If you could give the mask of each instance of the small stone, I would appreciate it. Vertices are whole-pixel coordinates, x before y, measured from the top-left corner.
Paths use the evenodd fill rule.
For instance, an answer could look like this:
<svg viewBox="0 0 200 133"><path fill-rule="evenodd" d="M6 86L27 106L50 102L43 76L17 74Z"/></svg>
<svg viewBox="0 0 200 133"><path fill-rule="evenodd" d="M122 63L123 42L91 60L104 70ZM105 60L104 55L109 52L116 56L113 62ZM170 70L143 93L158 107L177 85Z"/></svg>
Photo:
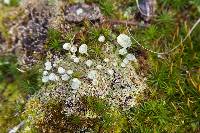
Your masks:
<svg viewBox="0 0 200 133"><path fill-rule="evenodd" d="M64 10L65 17L64 15L64 17L66 21L71 22L80 22L85 20L94 21L99 20L101 19L103 15L102 16L101 11L99 7L95 4L87 4L84 2L85 3L80 3L80 1L85 1L83 0L78 0L79 2L78 4L74 4L71 6L67 6Z"/></svg>
<svg viewBox="0 0 200 133"><path fill-rule="evenodd" d="M92 80L96 79L97 73L97 71L96 70L92 70L88 72L87 78L91 79Z"/></svg>
<svg viewBox="0 0 200 133"><path fill-rule="evenodd" d="M99 42L104 42L105 41L105 37L102 35L100 35L98 39Z"/></svg>
<svg viewBox="0 0 200 133"><path fill-rule="evenodd" d="M84 54L88 53L87 52L87 45L86 44L82 44L79 48L79 53Z"/></svg>
<svg viewBox="0 0 200 133"><path fill-rule="evenodd" d="M73 70L68 70L67 73L68 75L72 75L73 74Z"/></svg>
<svg viewBox="0 0 200 133"><path fill-rule="evenodd" d="M81 81L79 79L75 78L72 80L71 86L73 90L75 90L79 88L81 84Z"/></svg>
<svg viewBox="0 0 200 133"><path fill-rule="evenodd" d="M47 76L43 76L42 78L42 82L45 83L49 81L49 77Z"/></svg>
<svg viewBox="0 0 200 133"><path fill-rule="evenodd" d="M67 43L63 44L63 49L68 50L72 49L71 48L71 44L70 43Z"/></svg>
<svg viewBox="0 0 200 133"><path fill-rule="evenodd" d="M142 19L147 22L151 20L153 17L154 15L155 17L155 12L157 8L157 1L155 0L140 0L139 5L139 7L138 7L140 10L139 9L140 13L141 14L139 14Z"/></svg>
<svg viewBox="0 0 200 133"><path fill-rule="evenodd" d="M61 76L61 79L64 81L70 80L68 79L70 78L68 74L65 74Z"/></svg>
<svg viewBox="0 0 200 133"><path fill-rule="evenodd" d="M124 34L120 34L117 38L117 42L124 48L126 48L130 47L132 43L130 37Z"/></svg>
<svg viewBox="0 0 200 133"><path fill-rule="evenodd" d="M65 73L65 69L61 67L58 68L58 73L60 74L64 74Z"/></svg>
<svg viewBox="0 0 200 133"><path fill-rule="evenodd" d="M127 49L125 48L123 48L119 50L119 54L122 55L128 54L127 53Z"/></svg>
<svg viewBox="0 0 200 133"><path fill-rule="evenodd" d="M77 47L73 45L70 49L71 52L74 53L77 51Z"/></svg>
<svg viewBox="0 0 200 133"><path fill-rule="evenodd" d="M91 67L93 63L91 60L88 60L84 63L88 66L86 67Z"/></svg>

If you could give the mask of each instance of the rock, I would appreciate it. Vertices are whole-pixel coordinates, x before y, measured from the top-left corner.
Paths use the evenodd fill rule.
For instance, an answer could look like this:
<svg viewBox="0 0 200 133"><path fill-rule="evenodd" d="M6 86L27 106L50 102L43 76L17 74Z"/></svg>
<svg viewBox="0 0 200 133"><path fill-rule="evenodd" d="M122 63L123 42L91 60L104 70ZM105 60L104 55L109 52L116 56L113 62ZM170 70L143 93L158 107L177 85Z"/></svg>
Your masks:
<svg viewBox="0 0 200 133"><path fill-rule="evenodd" d="M21 51L25 52L23 54L18 56L23 56L23 63L24 63L29 66L33 65L36 62L42 58L40 57L45 55L45 51L44 46L46 42L47 38L47 34L49 26L50 20L53 16L52 13L52 9L51 7L47 5L46 0L41 1L43 0L38 1L34 0L33 1L23 0L21 3L21 7L22 7L24 11L22 17L18 17L22 18L19 22L17 21L15 25L10 27L10 32L11 36L15 38L11 41L14 43L13 46L17 45L15 44L20 44L21 50Z"/></svg>
<svg viewBox="0 0 200 133"><path fill-rule="evenodd" d="M102 15L100 10L98 6L94 4L90 4L81 3L77 4L67 7L64 13L65 17L65 20L71 22L80 22L84 20L85 19L92 21L99 20L102 18Z"/></svg>
<svg viewBox="0 0 200 133"><path fill-rule="evenodd" d="M140 13L140 15L142 18L143 19L146 21L150 21L151 19L155 14L155 12L157 4L156 0L141 0L139 4L139 8L138 6Z"/></svg>

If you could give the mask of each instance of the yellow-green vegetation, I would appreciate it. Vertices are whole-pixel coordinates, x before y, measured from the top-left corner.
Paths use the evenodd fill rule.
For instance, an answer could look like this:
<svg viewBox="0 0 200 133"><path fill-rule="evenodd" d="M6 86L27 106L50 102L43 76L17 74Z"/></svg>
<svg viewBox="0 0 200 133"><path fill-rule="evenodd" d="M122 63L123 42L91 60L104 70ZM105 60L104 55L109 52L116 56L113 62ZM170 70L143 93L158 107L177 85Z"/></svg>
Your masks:
<svg viewBox="0 0 200 133"><path fill-rule="evenodd" d="M0 4L1 11L0 12L0 30L3 37L8 37L8 30L5 25L3 21L4 21L4 18L6 14L5 12L9 12L10 10L10 8L8 7L4 7L4 6Z"/></svg>
<svg viewBox="0 0 200 133"><path fill-rule="evenodd" d="M66 116L64 112L62 112L63 106L64 108L64 103L58 102L54 100L51 101L45 104L40 103L37 99L34 98L29 100L28 104L26 106L26 111L24 112L24 116L29 118L26 122L24 129L25 132L30 132L33 128L32 132L48 132L52 131L57 132L72 132L76 130L90 131L90 127L94 132L112 132L119 133L123 131L126 131L128 127L127 122L128 122L126 116L120 110L120 109L109 106L103 99L99 99L95 97L82 97L80 106L83 106L83 109L86 109L86 112L84 113L79 112L78 115ZM86 129L83 128L85 127Z"/></svg>
<svg viewBox="0 0 200 133"><path fill-rule="evenodd" d="M18 70L16 57L13 55L5 55L0 57L0 127L2 130L2 132L7 132L9 128L16 126L19 122L23 120L21 117L21 113L22 113L24 109L24 105L25 105L27 100L26 98L31 94L32 94L38 90L36 89L39 89L40 82L39 84L37 77L38 72L32 70L31 72L29 71L23 73Z"/></svg>
<svg viewBox="0 0 200 133"><path fill-rule="evenodd" d="M95 113L95 116L99 116L99 120L97 121L100 121L95 124L95 132L114 132L119 133L127 130L127 120L125 115L121 112L120 113L120 109L113 107L110 106L105 102L101 99L100 99L93 97L84 97L84 102L86 105L86 107L94 113Z"/></svg>
<svg viewBox="0 0 200 133"><path fill-rule="evenodd" d="M58 81L46 83L42 83L41 78L44 61L39 61L33 66L27 69L21 69L16 56L12 54L0 55L0 132L7 132L22 121L26 122L19 131L30 133L54 132L58 133L84 131L99 133L121 133L125 132L130 133L145 132L149 133L153 132L160 133L165 132L170 133L181 132L196 133L200 132L200 40L200 24L195 28L187 40L182 42L184 38L188 33L193 25L200 18L200 4L199 0L157 0L158 4L156 15L152 19L147 26L141 26L144 22L139 21L137 26L133 25L126 26L126 18L132 18L138 9L134 0L84 0L88 3L96 3L100 8L104 17L105 21L101 22L94 22L86 20L80 23L59 22L59 25L66 25L70 27L69 29L63 28L48 28L48 38L45 45L45 51L51 52L56 55L63 56L65 64L71 65L66 57L67 53L62 47L64 43L73 43L79 46L86 43L88 47L88 54L80 55L77 51L75 54L87 59L96 60L102 63L106 55L104 50L106 46L112 46L114 54L118 49L116 39L119 34L123 33L132 36L132 45L127 52L134 53L138 61L132 65L137 71L138 75L146 79L148 87L136 98L137 104L126 111L122 107L110 105L105 99L93 96L82 96L75 105L79 107L74 114L69 115L65 109L68 105L60 93L71 94L70 89L61 90L69 85L64 81L64 85L57 89ZM13 7L17 5L16 1L12 0L11 5L0 5L0 31L7 40L9 27L6 27L3 22L5 17L12 18L12 16L5 16L12 10L17 8ZM73 73L71 77L83 79L87 77L83 75L87 72L79 70ZM150 50L158 52L167 52L180 44L180 46L169 53L161 54L152 53ZM102 35L106 38L104 43L98 41L98 37ZM116 25L109 20L115 20L120 21L120 25ZM70 0L66 5L77 3L73 0ZM130 10L129 17L123 15ZM139 46L134 39L135 39L144 46ZM130 79L135 83L140 82L135 79ZM53 94L56 94L53 98L47 97ZM143 47L150 49L146 51ZM123 55L119 57L123 60ZM8 19L13 21L16 19Z"/></svg>
<svg viewBox="0 0 200 133"><path fill-rule="evenodd" d="M1 8L0 13L0 30L3 36L3 37L7 38L9 37L8 34L8 23L5 21L13 21L18 19L20 19L16 17L18 16L18 17L23 14L22 13L21 11L17 9L17 6L19 5L19 0L11 0L10 3L11 4L6 6L1 3L0 4L0 10ZM12 15L10 14L11 12L16 13L15 11L16 9L19 11L17 14L12 14Z"/></svg>

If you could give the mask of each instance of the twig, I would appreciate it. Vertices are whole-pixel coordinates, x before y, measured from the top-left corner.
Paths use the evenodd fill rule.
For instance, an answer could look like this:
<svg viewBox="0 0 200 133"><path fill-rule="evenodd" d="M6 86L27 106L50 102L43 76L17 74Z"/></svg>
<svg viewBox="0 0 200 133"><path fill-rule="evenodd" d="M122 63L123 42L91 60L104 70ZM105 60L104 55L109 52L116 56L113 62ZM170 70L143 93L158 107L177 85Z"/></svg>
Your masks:
<svg viewBox="0 0 200 133"><path fill-rule="evenodd" d="M24 125L25 121L20 122L17 126L16 126L9 131L9 133L15 133Z"/></svg>
<svg viewBox="0 0 200 133"><path fill-rule="evenodd" d="M104 22L108 22L112 24L123 24L137 26L138 24L138 22L134 20L130 21L124 20L113 20L109 19L111 20L107 20Z"/></svg>
<svg viewBox="0 0 200 133"><path fill-rule="evenodd" d="M19 68L17 68L17 70L23 73L27 72L23 70L22 70Z"/></svg>

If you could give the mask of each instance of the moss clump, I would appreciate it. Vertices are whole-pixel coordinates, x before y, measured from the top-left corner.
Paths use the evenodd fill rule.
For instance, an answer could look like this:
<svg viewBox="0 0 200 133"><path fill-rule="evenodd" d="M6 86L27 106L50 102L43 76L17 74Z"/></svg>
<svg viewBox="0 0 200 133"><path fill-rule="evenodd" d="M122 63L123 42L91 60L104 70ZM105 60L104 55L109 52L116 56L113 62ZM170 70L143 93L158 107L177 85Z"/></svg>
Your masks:
<svg viewBox="0 0 200 133"><path fill-rule="evenodd" d="M118 133L122 132L122 130L125 130L125 126L127 122L125 116L119 111L121 110L114 107L109 106L103 99L99 99L95 97L82 97L81 100L82 101L80 106L84 107L85 111L81 111L76 114L75 114L68 116L63 112L64 104L64 103L53 100L45 104L40 103L37 99L31 99L27 105L26 108L25 114L27 121L28 120L25 128L23 129L26 129L26 127L35 127L33 128L35 131L42 132L47 132L51 131L56 132L65 132L84 131L105 132L110 132L110 131ZM85 112L83 113L80 112ZM30 120L28 119L31 118Z"/></svg>
<svg viewBox="0 0 200 133"><path fill-rule="evenodd" d="M106 100L91 96L81 97L80 107L79 110L70 116L65 113L66 106L65 101L61 97L60 92L64 92L65 96L70 92L68 88L64 91L61 89L54 90L57 86L53 82L43 85L43 91L39 90L41 83L39 77L41 74L35 71L20 72L17 61L12 57L3 56L0 60L0 103L1 107L0 112L1 117L0 122L0 127L3 132L7 132L9 128L13 127L20 122L20 115L23 109L25 109L23 119L28 122L24 128L24 132L74 132L78 131L111 132L200 132L200 98L199 72L200 60L199 44L200 34L200 28L198 25L191 36L172 52L164 55L158 55L148 51L148 54L133 42L132 48L128 49L128 53L135 53L138 60L138 74L145 73L149 87L144 94L140 94L140 104L135 106L129 110L123 111L120 108L109 105ZM86 59L90 58L95 61L100 61L106 57L105 50L106 46L113 46L116 42L113 36L122 33L128 34L126 25L114 25L108 21L116 18L116 21L127 18L133 18L136 12L130 12L128 17L124 15L128 7L133 11L138 12L135 1L129 0L99 0L84 0L90 3L96 3L104 14L105 22L91 22L86 21L74 24L69 24L63 23L70 27L69 29L49 29L47 45L47 50L56 51L59 56L66 55L62 49L62 45L65 41L70 42L73 40L75 45L79 46L84 43L88 45L88 55L77 56ZM181 40L189 31L189 27L191 27L198 18L200 9L200 4L199 0L160 0L158 3L157 16L150 21L148 27L130 26L132 35L144 46L155 51L163 52L168 51L177 46ZM9 27L5 24L19 18L15 16L7 16L11 10L17 9L9 6L1 6L0 17L0 31L5 42L9 40ZM82 71L87 72L84 66L81 66L82 70L74 73L72 77L80 78L84 79ZM65 62L66 70L79 68L79 66ZM106 45L102 42L98 42L98 37L103 34L106 39ZM25 97L30 94L34 94L28 101L27 106L24 108ZM56 95L53 100L47 96L50 89ZM126 79L130 71L126 72L123 70ZM114 54L118 46L114 46L113 51ZM37 93L47 91L47 93L41 93L42 97ZM137 79L132 79L137 86ZM68 5L76 2L70 0ZM60 88L68 86L70 84L65 84ZM86 87L82 90L90 89ZM52 71L56 72L57 68ZM10 5L15 5L15 1L14 3Z"/></svg>
<svg viewBox="0 0 200 133"><path fill-rule="evenodd" d="M84 74L82 71L77 71L73 73L72 76L72 77L77 78L82 78Z"/></svg>
<svg viewBox="0 0 200 133"><path fill-rule="evenodd" d="M127 122L126 118L118 108L110 106L107 102L102 99L99 99L95 97L85 97L82 99L84 104L86 104L87 108L93 112L97 116L99 122L95 123L94 128L93 130L96 132L114 132L119 133L126 129L128 127L126 127Z"/></svg>
<svg viewBox="0 0 200 133"><path fill-rule="evenodd" d="M61 41L62 37L61 39L61 35L60 31L59 31L55 29L48 29L48 42L47 46L51 49L57 50L61 50L62 46Z"/></svg>
<svg viewBox="0 0 200 133"><path fill-rule="evenodd" d="M29 118L29 117L33 119L29 120L28 119L27 127L31 127L30 129L34 129L34 131L39 132L51 132L49 131L58 132L68 132L81 131L85 127L89 129L92 127L93 123L97 123L95 121L95 119L88 119L80 116L74 115L67 116L63 110L63 109L65 106L66 105L62 102L58 102L54 100L48 101L50 102L41 104L42 103L38 102L38 99L33 99L31 100L30 100L26 107L25 115L25 119ZM24 128L25 130L26 128L26 127Z"/></svg>

